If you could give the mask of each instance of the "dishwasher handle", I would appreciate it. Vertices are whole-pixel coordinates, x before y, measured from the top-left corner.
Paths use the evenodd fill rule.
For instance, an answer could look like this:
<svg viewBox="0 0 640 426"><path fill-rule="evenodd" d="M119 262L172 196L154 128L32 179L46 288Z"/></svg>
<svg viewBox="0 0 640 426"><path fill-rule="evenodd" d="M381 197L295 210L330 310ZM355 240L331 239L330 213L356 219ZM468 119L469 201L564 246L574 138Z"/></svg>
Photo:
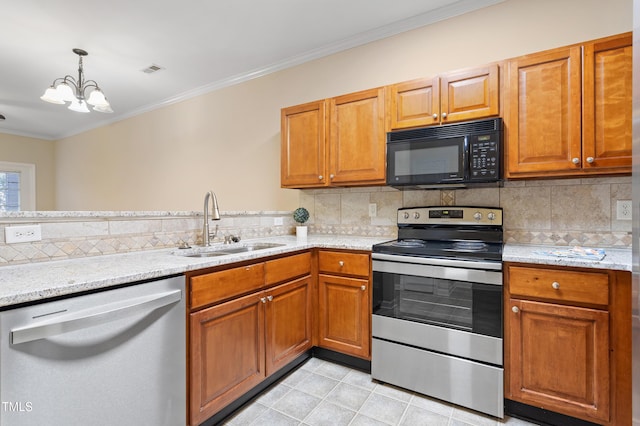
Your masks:
<svg viewBox="0 0 640 426"><path fill-rule="evenodd" d="M149 295L98 306L60 316L28 326L11 330L11 341L13 345L50 337L69 332L96 326L145 312L149 312L180 301L182 297L182 290L175 290L167 292Z"/></svg>

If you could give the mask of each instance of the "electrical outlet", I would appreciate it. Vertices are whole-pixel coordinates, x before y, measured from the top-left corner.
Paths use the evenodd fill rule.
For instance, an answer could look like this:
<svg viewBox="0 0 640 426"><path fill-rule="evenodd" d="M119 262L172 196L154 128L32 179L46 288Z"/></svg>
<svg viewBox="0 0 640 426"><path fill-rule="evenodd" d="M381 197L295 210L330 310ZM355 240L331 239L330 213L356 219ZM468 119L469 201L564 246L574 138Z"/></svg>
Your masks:
<svg viewBox="0 0 640 426"><path fill-rule="evenodd" d="M5 241L7 244L12 243L16 243L38 241L42 241L41 230L41 225L24 225L22 226L13 226L5 228Z"/></svg>
<svg viewBox="0 0 640 426"><path fill-rule="evenodd" d="M375 203L370 203L369 206L369 216L372 217L376 217L377 215L377 204Z"/></svg>
<svg viewBox="0 0 640 426"><path fill-rule="evenodd" d="M617 220L632 220L632 200L618 200L616 205L617 211L616 216Z"/></svg>

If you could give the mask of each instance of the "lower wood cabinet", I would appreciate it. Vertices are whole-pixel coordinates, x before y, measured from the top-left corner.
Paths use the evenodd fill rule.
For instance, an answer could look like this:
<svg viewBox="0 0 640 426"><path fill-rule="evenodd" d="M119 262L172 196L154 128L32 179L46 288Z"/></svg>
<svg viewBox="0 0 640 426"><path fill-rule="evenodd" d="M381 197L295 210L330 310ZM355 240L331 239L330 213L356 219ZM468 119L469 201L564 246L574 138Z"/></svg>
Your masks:
<svg viewBox="0 0 640 426"><path fill-rule="evenodd" d="M630 273L621 271L592 270L521 264L507 264L505 270L505 398L529 405L604 425L631 425L630 403L631 391L630 377L631 363Z"/></svg>
<svg viewBox="0 0 640 426"><path fill-rule="evenodd" d="M283 258L190 277L190 300L202 309L192 309L190 316L190 355L189 359L190 379L190 421L192 425L198 425L250 390L272 374L312 347L312 285L310 253L304 253ZM237 274L236 288L247 289L254 288L253 292L227 300L229 291L220 291L220 284L234 282L229 272ZM256 270L262 271L260 278L262 285L259 290L255 291ZM206 299L203 295L207 294L223 297ZM247 284L246 279L255 282L253 286Z"/></svg>
<svg viewBox="0 0 640 426"><path fill-rule="evenodd" d="M366 253L357 253L334 251L319 251L318 301L318 332L319 346L350 355L370 360L371 332L371 304L370 273L370 255Z"/></svg>

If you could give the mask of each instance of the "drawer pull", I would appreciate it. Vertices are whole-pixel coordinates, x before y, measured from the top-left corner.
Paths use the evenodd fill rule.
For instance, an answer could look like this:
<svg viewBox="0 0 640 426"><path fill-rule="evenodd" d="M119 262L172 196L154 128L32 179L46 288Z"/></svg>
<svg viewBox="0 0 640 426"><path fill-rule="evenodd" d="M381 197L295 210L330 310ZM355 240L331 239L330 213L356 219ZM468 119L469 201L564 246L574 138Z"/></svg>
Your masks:
<svg viewBox="0 0 640 426"><path fill-rule="evenodd" d="M262 303L266 303L266 301L267 301L265 297L261 297L260 300Z"/></svg>
<svg viewBox="0 0 640 426"><path fill-rule="evenodd" d="M344 265L344 261L340 261L338 262L340 267L343 267Z"/></svg>
<svg viewBox="0 0 640 426"><path fill-rule="evenodd" d="M517 306L513 306L512 309L513 312L515 313L519 313L520 310L519 309Z"/></svg>
<svg viewBox="0 0 640 426"><path fill-rule="evenodd" d="M553 282L552 284L552 288L556 289L556 290L560 288L560 284L557 282Z"/></svg>
<svg viewBox="0 0 640 426"><path fill-rule="evenodd" d="M362 285L361 288L362 291L365 291L366 290L366 286L364 285Z"/></svg>
<svg viewBox="0 0 640 426"><path fill-rule="evenodd" d="M268 295L270 296L267 296L267 301L271 302L273 300L273 296L272 295Z"/></svg>

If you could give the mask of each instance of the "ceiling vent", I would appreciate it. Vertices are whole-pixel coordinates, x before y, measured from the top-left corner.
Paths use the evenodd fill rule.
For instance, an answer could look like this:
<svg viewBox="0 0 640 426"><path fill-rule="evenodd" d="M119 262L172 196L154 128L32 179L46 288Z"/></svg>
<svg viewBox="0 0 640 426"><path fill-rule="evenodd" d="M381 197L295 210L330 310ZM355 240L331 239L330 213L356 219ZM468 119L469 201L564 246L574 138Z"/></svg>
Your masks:
<svg viewBox="0 0 640 426"><path fill-rule="evenodd" d="M153 64L143 69L142 72L149 74L154 73L156 72L164 69L163 67Z"/></svg>

